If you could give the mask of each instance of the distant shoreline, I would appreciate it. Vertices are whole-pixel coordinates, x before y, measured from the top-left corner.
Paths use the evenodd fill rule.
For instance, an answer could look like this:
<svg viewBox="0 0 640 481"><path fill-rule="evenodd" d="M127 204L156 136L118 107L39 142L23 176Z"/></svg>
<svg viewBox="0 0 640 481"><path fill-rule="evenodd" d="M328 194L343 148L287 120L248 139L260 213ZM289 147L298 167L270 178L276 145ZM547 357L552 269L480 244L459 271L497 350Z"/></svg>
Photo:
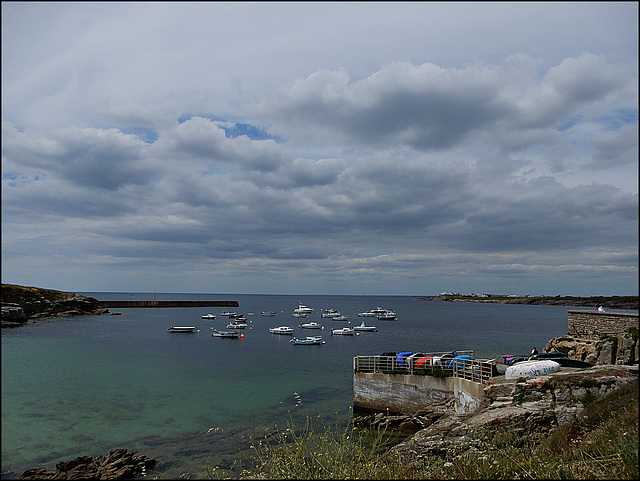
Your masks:
<svg viewBox="0 0 640 481"><path fill-rule="evenodd" d="M541 305L548 305L574 307L589 307L594 309L600 306L610 309L639 310L639 296L602 296L584 297L564 296L546 297L522 296L518 297L495 295L480 296L456 294L442 294L442 295L422 297L417 299L427 301L466 302L510 304Z"/></svg>

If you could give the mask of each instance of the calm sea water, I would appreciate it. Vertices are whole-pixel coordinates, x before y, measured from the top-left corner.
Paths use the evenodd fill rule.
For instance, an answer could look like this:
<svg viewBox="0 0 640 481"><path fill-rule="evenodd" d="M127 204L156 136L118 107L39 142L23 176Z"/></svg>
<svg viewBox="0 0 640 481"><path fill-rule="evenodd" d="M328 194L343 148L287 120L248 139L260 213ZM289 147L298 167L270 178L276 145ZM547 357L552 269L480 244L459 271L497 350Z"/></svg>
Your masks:
<svg viewBox="0 0 640 481"><path fill-rule="evenodd" d="M375 355L387 351L440 351L473 349L477 358L491 358L504 353L527 353L535 345L540 351L549 339L567 333L567 307L433 302L395 296L303 296L212 294L84 293L100 300L238 300L239 308L186 308L112 309L122 316L87 316L41 320L33 324L2 331L2 471L20 474L30 467L54 467L55 463L83 455L97 455L122 447L158 458L161 462L154 475L171 478L188 471L194 478L204 478L204 466L231 466L255 427L284 425L292 418L295 422L308 416L332 422L349 418L352 405L352 357L359 355ZM315 335L320 332L296 328L301 321L290 316L299 301L316 309L309 319L323 323L324 346L293 346L288 337L269 334L268 328L283 325L295 327L297 336ZM223 328L228 320L219 314L226 309L245 314L251 320L242 340L212 338L211 327ZM363 321L377 326L380 331L352 336L331 336L329 329ZM356 313L378 307L395 309L399 321L378 321L374 318L359 318ZM349 317L349 323L321 319L319 311L333 307ZM169 334L166 329L171 325L194 325L200 331L192 334ZM261 311L277 311L277 317L261 317ZM200 319L206 313L217 314L217 320Z"/></svg>

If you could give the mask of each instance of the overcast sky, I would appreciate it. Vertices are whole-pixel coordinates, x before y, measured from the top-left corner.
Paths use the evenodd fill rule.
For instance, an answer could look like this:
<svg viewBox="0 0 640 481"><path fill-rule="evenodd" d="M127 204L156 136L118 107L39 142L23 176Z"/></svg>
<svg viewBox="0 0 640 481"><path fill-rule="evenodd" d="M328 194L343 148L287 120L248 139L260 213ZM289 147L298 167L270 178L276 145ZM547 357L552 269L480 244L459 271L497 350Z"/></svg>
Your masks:
<svg viewBox="0 0 640 481"><path fill-rule="evenodd" d="M309 294L433 295L444 291L552 295L638 295L638 3L419 3L338 3L2 2L2 282L81 292L98 291Z"/></svg>

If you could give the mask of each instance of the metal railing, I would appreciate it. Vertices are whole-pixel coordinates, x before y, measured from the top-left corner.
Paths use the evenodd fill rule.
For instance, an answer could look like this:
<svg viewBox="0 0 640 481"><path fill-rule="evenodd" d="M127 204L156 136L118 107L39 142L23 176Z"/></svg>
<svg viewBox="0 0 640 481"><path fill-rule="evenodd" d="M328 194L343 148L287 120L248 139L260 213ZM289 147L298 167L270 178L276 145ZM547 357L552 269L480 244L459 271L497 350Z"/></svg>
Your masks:
<svg viewBox="0 0 640 481"><path fill-rule="evenodd" d="M473 359L473 351L456 351L456 356L468 355L472 359L463 359L452 356L450 352L421 353L417 356L404 357L396 355L360 356L353 357L353 366L354 372L395 374L428 375L436 377L457 377L480 383L484 383L493 376L493 360Z"/></svg>

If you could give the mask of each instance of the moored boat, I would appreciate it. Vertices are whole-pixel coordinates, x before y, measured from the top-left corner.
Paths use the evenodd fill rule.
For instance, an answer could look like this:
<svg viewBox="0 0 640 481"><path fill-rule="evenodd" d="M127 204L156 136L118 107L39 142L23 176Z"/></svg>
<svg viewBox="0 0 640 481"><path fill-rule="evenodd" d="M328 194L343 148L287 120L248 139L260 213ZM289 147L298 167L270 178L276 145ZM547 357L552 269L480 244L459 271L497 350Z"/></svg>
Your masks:
<svg viewBox="0 0 640 481"><path fill-rule="evenodd" d="M393 321L397 320L397 316L395 312L390 310L388 310L383 313L379 314L376 316L378 320L389 321Z"/></svg>
<svg viewBox="0 0 640 481"><path fill-rule="evenodd" d="M227 329L244 329L247 327L247 323L240 321L235 321L228 323L226 326Z"/></svg>
<svg viewBox="0 0 640 481"><path fill-rule="evenodd" d="M281 326L277 327L268 329L270 333L275 334L289 335L293 335L294 331L294 329L290 327L286 326Z"/></svg>
<svg viewBox="0 0 640 481"><path fill-rule="evenodd" d="M294 338L289 341L295 345L319 345L327 343L319 336L308 336L304 338Z"/></svg>
<svg viewBox="0 0 640 481"><path fill-rule="evenodd" d="M201 318L204 319L208 319L212 320L217 318L216 317L214 314L209 313L205 315L202 315Z"/></svg>
<svg viewBox="0 0 640 481"><path fill-rule="evenodd" d="M343 327L345 328L337 328L331 329L331 335L354 335L354 330L348 327Z"/></svg>
<svg viewBox="0 0 640 481"><path fill-rule="evenodd" d="M321 317L326 318L330 318L335 317L340 315L340 314L337 310L333 309L326 309L322 311L321 316Z"/></svg>
<svg viewBox="0 0 640 481"><path fill-rule="evenodd" d="M239 338L240 334L238 331L220 331L216 329L214 329L212 333L213 338L214 337L227 338Z"/></svg>
<svg viewBox="0 0 640 481"><path fill-rule="evenodd" d="M348 321L348 316L345 316L340 314L340 315L335 316L330 319L333 321Z"/></svg>
<svg viewBox="0 0 640 481"><path fill-rule="evenodd" d="M370 311L365 311L367 312L358 312L358 314L356 314L360 317L375 317L376 315L376 314Z"/></svg>
<svg viewBox="0 0 640 481"><path fill-rule="evenodd" d="M192 333L196 330L196 326L171 326L171 327L167 329L168 332L177 333Z"/></svg>
<svg viewBox="0 0 640 481"><path fill-rule="evenodd" d="M366 326L364 321L359 325L353 326L353 330L356 331L373 332L377 332L378 328L374 326Z"/></svg>
<svg viewBox="0 0 640 481"><path fill-rule="evenodd" d="M300 329L301 328L308 329L324 329L324 327L319 323L313 321L311 322L303 323L299 324Z"/></svg>
<svg viewBox="0 0 640 481"><path fill-rule="evenodd" d="M225 311L220 314L221 316L225 316L230 317L237 315L235 314L237 313L229 311Z"/></svg>
<svg viewBox="0 0 640 481"><path fill-rule="evenodd" d="M274 311L262 311L261 316L268 317L274 317L276 316L276 312Z"/></svg>
<svg viewBox="0 0 640 481"><path fill-rule="evenodd" d="M299 301L299 306L294 311L294 313L304 313L309 314L314 312L314 309L304 305L300 302Z"/></svg>

